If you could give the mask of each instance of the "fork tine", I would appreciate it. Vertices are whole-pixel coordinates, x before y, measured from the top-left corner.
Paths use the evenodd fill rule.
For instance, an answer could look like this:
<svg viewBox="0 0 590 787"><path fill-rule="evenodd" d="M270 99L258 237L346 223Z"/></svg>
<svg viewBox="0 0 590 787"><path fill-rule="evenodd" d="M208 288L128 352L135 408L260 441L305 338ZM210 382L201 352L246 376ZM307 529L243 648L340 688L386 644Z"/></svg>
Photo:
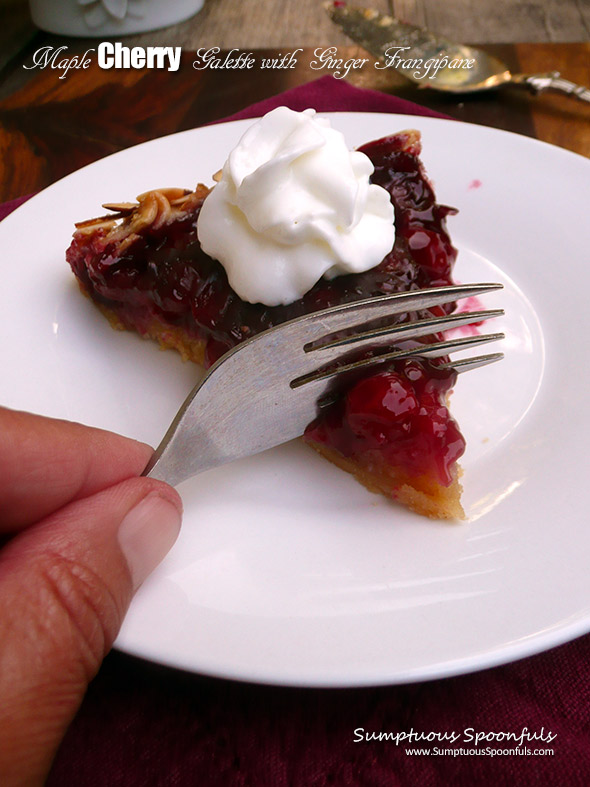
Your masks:
<svg viewBox="0 0 590 787"><path fill-rule="evenodd" d="M493 363L504 358L504 353L495 353L456 360L441 364L441 367L446 368L453 368L458 374Z"/></svg>
<svg viewBox="0 0 590 787"><path fill-rule="evenodd" d="M304 351L308 353L317 353L317 361L326 364L338 359L347 348L360 351L364 349L390 346L402 340L407 341L414 338L442 332L449 329L481 322L505 314L501 309L473 312L466 312L438 317L432 317L407 323L398 323L393 325L365 331L329 341L310 343L304 346Z"/></svg>
<svg viewBox="0 0 590 787"><path fill-rule="evenodd" d="M454 351L460 350L494 341L500 340L506 338L504 333L499 332L497 333L455 338L456 339L446 339L439 342L401 350L402 355L399 357L405 357L405 355L424 355L428 357L440 357Z"/></svg>
<svg viewBox="0 0 590 787"><path fill-rule="evenodd" d="M311 382L314 382L345 373L362 369L385 362L416 356L438 357L446 355L453 351L460 350L505 338L504 333L497 333L468 337L464 337L400 349L365 358L338 366L333 365L328 368L323 367L294 379L290 384L291 388L297 388Z"/></svg>
<svg viewBox="0 0 590 787"><path fill-rule="evenodd" d="M482 284L452 285L392 294L358 301L331 308L324 313L312 313L303 318L305 326L305 340L309 343L315 342L344 329L351 329L379 319L387 318L394 314L402 314L409 311L416 311L501 289L503 285L496 283L480 283ZM358 323L353 322L358 318Z"/></svg>

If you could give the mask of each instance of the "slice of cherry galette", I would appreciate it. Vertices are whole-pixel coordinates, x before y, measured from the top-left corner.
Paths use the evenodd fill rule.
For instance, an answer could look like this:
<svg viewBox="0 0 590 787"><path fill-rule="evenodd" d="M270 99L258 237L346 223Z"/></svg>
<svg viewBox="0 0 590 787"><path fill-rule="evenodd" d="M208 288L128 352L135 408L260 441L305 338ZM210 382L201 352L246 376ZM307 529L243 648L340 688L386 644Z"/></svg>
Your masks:
<svg viewBox="0 0 590 787"><path fill-rule="evenodd" d="M244 339L281 322L334 305L386 294L451 284L456 252L446 230L446 217L456 211L438 204L420 159L420 134L405 130L349 151L342 136L310 109L298 114L282 106L252 125L229 156L212 189L200 184L195 190L155 189L140 195L136 203L106 204L109 215L78 223L66 257L83 292L93 300L115 328L130 329L180 352L183 358L207 366ZM422 356L377 366L350 383L308 427L303 439L325 457L358 478L369 489L383 493L419 513L436 518L462 518L458 462L466 443L447 406L456 372ZM398 316L401 321L451 312L453 304Z"/></svg>

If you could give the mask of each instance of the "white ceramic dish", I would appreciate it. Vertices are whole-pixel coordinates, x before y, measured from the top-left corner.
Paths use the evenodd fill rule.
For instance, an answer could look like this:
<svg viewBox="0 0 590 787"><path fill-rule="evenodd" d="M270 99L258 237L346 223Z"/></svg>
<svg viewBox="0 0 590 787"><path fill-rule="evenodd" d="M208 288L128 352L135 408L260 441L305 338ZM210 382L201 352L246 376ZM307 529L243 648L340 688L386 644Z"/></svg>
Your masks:
<svg viewBox="0 0 590 787"><path fill-rule="evenodd" d="M467 523L452 525L424 520L373 495L297 442L194 478L181 487L186 507L184 530L172 553L138 593L117 643L121 649L159 662L212 675L279 684L349 686L413 681L475 670L538 652L590 630L590 533L585 501L590 395L587 222L590 211L590 161L527 138L482 127L420 117L338 113L332 120L353 146L402 128L417 127L423 133L424 159L441 201L461 209L448 223L460 254L455 276L461 281L500 280L506 289L485 299L486 305L505 307L507 317L493 327L507 331L504 362L461 377L452 406L469 444L463 463ZM0 401L6 405L78 420L157 443L182 400L197 379L198 370L131 334L115 333L77 289L63 257L75 220L99 214L105 200L128 200L148 188L169 185L192 186L216 170L249 122L242 121L177 134L118 153L76 172L39 194L0 224L0 244L6 260L0 294L0 323L3 335Z"/></svg>

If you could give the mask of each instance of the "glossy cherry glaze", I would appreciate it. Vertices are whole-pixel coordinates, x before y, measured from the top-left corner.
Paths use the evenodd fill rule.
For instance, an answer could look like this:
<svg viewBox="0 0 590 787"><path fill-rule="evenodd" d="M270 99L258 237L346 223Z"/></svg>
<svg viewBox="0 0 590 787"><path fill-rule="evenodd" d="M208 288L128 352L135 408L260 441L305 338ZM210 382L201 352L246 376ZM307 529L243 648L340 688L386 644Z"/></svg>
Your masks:
<svg viewBox="0 0 590 787"><path fill-rule="evenodd" d="M465 442L445 403L456 379L456 372L436 365L425 358L414 358L390 364L382 371L373 372L354 384L333 403L326 408L307 429L305 434L306 440L323 444L336 450L345 457L358 457L371 451L373 464L377 451L386 465L402 467L409 476L428 476L447 487L454 479L453 469L457 460L464 452Z"/></svg>
<svg viewBox="0 0 590 787"><path fill-rule="evenodd" d="M376 167L371 180L389 190L395 210L396 234L395 246L378 266L364 273L320 280L302 299L286 306L271 307L243 302L229 286L223 266L203 253L197 240L196 224L201 203L197 203L194 210L158 228L146 227L124 250L101 228L91 233L76 233L66 257L85 290L97 301L111 307L126 326L145 334L153 319L182 328L189 336L206 341L205 359L208 365L244 339L281 322L330 306L394 292L451 284L456 252L447 233L445 218L455 210L438 204L419 159L420 146L412 132L397 134L360 147ZM321 412L327 428L314 422L306 437L328 443L347 456L378 447L389 462L400 461L412 475L432 472L433 460L421 462L418 456L426 451L435 456L436 473L441 483L450 484L452 465L462 451L462 439L444 404L444 395L452 385L451 373L444 374L431 363L414 362L412 369L422 369L420 380L413 381L405 366L370 374L337 403ZM414 403L403 419L398 406L390 408L396 386L409 392L404 403ZM381 430L387 437L377 446L373 424L378 409L378 420L391 422L391 428ZM386 447L402 429L404 446L397 451ZM431 312L440 314L452 310L452 306L432 308ZM416 316L408 314L399 316L401 322ZM363 397L370 403L363 416ZM436 441L426 437L429 433L436 433Z"/></svg>

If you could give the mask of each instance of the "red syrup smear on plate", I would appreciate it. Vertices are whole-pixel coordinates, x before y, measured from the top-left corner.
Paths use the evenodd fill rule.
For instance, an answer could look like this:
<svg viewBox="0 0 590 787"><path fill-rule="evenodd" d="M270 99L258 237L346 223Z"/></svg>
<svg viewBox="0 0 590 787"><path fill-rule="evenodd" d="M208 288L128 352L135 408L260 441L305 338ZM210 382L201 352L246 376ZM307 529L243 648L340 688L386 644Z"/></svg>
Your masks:
<svg viewBox="0 0 590 787"><path fill-rule="evenodd" d="M480 328L487 321L484 320L477 322L444 331L444 337L448 339L463 336L475 336L481 333ZM460 301L455 314L480 311L485 309L485 307L480 299L476 296L471 296Z"/></svg>

